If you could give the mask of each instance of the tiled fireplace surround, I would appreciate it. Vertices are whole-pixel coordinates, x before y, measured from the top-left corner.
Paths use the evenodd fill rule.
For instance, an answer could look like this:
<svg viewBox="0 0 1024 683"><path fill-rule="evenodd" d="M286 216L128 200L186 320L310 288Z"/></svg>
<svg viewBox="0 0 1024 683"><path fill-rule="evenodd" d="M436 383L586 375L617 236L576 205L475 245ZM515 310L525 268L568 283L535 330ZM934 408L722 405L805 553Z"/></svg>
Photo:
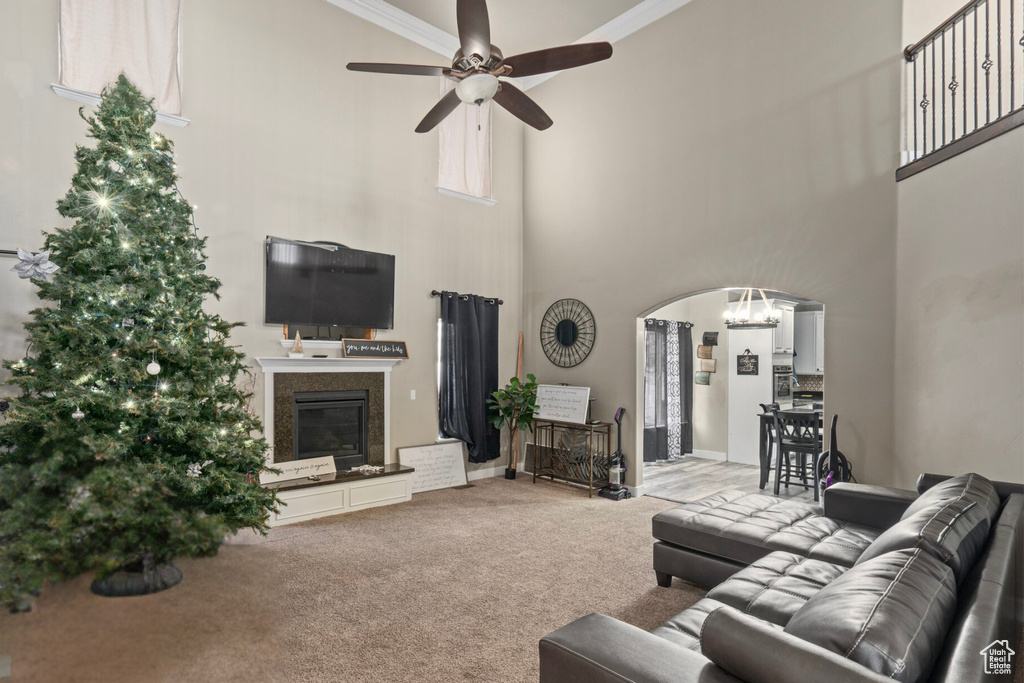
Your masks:
<svg viewBox="0 0 1024 683"><path fill-rule="evenodd" d="M365 478L339 472L331 481L321 481L315 486L284 482L278 489L278 497L287 504L271 520L271 525L287 524L360 509L411 500L411 474L407 472L394 473L399 467L390 449L390 373L397 360L390 359L312 358L265 357L256 359L264 374L264 418L265 437L269 445L267 465L292 461L293 394L297 392L314 392L368 390L368 464L385 466L384 476Z"/></svg>
<svg viewBox="0 0 1024 683"><path fill-rule="evenodd" d="M293 394L297 392L326 392L360 390L368 390L368 464L381 466L385 464L384 437L384 416L386 409L384 395L384 374L379 372L331 372L318 373L282 373L274 380L273 414L274 429L273 462L279 463L293 460Z"/></svg>

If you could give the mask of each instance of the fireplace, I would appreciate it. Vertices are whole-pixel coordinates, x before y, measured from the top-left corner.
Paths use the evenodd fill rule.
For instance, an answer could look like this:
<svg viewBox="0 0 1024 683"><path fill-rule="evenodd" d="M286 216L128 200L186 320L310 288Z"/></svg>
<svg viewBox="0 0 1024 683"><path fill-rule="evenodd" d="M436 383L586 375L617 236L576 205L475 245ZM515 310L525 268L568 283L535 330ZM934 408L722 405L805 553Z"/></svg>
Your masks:
<svg viewBox="0 0 1024 683"><path fill-rule="evenodd" d="M265 357L256 359L264 372L264 430L270 447L266 455L268 468L302 458L325 457L339 458L338 472L315 481L303 478L266 485L274 488L284 505L270 520L271 527L411 500L413 471L397 462L390 446L389 432L390 374L398 359L304 358ZM370 473L353 473L350 469L363 463L379 467L382 471Z"/></svg>
<svg viewBox="0 0 1024 683"><path fill-rule="evenodd" d="M368 464L368 408L369 392L365 390L351 390L347 391L293 392L293 458L300 459L333 456L338 472Z"/></svg>

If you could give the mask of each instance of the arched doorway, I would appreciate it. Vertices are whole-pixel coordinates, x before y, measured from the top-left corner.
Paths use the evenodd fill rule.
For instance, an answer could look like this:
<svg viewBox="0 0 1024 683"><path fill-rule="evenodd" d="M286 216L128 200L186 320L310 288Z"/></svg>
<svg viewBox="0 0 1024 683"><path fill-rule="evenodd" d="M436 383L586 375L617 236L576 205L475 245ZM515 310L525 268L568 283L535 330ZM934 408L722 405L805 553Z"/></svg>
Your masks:
<svg viewBox="0 0 1024 683"><path fill-rule="evenodd" d="M725 288L691 293L645 311L637 320L637 428L636 432L637 476L644 494L685 503L727 488L772 494L774 473L763 465L771 417L763 417L763 405L823 413L825 389L824 336L824 303L805 297L766 289L748 288ZM779 496L812 501L811 490L781 483Z"/></svg>

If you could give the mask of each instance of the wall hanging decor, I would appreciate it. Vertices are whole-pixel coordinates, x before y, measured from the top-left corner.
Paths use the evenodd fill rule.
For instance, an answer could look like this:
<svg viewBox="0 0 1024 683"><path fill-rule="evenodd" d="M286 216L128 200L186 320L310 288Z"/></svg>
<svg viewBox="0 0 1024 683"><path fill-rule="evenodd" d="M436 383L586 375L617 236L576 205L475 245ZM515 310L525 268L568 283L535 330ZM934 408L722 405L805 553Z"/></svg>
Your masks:
<svg viewBox="0 0 1024 683"><path fill-rule="evenodd" d="M560 367L573 367L583 362L592 350L596 336L596 323L590 309L581 301L567 298L556 301L546 311L540 324L540 341L545 354L552 363Z"/></svg>
<svg viewBox="0 0 1024 683"><path fill-rule="evenodd" d="M758 366L759 364L758 355L751 354L750 350L746 349L743 354L737 356L737 375L745 376L754 376L758 375Z"/></svg>
<svg viewBox="0 0 1024 683"><path fill-rule="evenodd" d="M700 371L705 372L712 373L716 372L717 361L714 359L701 359L700 366Z"/></svg>
<svg viewBox="0 0 1024 683"><path fill-rule="evenodd" d="M703 345L708 346L714 346L718 345L718 338L719 332L716 331L712 332L707 332L707 331L703 333L702 340Z"/></svg>
<svg viewBox="0 0 1024 683"><path fill-rule="evenodd" d="M713 347L708 345L699 345L697 348L697 359L711 359L712 355Z"/></svg>
<svg viewBox="0 0 1024 683"><path fill-rule="evenodd" d="M695 373L695 385L710 385L710 372L705 372L699 371Z"/></svg>

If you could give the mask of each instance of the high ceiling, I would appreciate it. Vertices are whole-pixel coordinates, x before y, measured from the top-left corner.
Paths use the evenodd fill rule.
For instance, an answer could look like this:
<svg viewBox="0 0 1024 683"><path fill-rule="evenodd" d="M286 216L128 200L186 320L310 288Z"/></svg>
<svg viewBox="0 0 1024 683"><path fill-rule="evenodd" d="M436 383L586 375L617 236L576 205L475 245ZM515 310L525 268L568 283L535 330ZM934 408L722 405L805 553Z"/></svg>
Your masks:
<svg viewBox="0 0 1024 683"><path fill-rule="evenodd" d="M637 5L641 0L573 0L569 2L552 2L548 0L487 0L492 41L506 56L574 42ZM389 0L390 4L428 23L453 35L457 35L455 0Z"/></svg>

